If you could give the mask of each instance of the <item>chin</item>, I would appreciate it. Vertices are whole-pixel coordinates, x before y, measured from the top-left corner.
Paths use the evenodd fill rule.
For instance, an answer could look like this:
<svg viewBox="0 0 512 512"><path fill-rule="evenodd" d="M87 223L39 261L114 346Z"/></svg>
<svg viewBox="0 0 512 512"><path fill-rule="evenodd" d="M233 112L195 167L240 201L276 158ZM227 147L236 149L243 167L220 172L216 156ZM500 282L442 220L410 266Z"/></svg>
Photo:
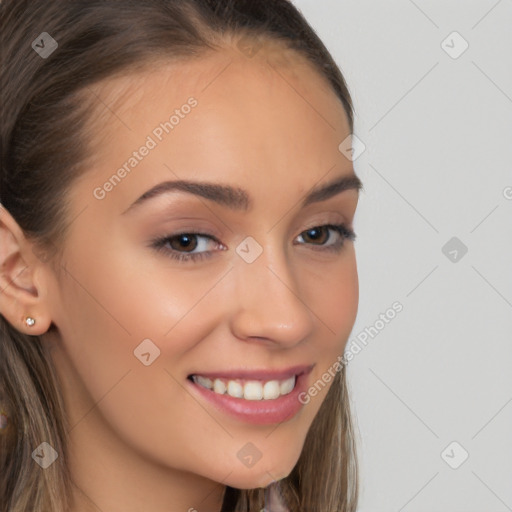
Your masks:
<svg viewBox="0 0 512 512"><path fill-rule="evenodd" d="M291 473L293 466L285 468L282 465L277 468L273 467L264 467L248 469L240 471L233 472L225 482L229 486L238 489L245 490L263 488L268 487L272 482L280 480L286 477Z"/></svg>

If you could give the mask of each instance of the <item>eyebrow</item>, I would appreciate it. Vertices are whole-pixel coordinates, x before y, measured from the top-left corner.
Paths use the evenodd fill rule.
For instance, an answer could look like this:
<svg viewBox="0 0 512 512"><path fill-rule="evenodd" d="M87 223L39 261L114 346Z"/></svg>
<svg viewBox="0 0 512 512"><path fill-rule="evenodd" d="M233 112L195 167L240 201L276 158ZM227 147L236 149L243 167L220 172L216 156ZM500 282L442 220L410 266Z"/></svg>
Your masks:
<svg viewBox="0 0 512 512"><path fill-rule="evenodd" d="M253 204L248 192L238 187L216 183L181 180L166 181L159 184L150 189L142 195L135 201L122 213L123 215L133 210L149 200L166 193L173 191L179 191L184 192L202 197L234 210L241 211L248 211ZM354 174L339 177L332 181L314 188L309 192L303 200L301 206L302 208L313 203L324 201L333 197L346 190L354 190L358 191L362 189L363 185L360 179Z"/></svg>

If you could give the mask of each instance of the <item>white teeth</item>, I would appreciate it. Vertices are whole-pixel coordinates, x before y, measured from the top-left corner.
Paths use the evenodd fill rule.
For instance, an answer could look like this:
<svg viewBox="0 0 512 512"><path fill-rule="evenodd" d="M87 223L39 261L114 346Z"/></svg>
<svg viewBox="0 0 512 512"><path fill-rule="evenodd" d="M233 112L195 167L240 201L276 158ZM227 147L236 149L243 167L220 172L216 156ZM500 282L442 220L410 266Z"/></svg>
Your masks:
<svg viewBox="0 0 512 512"><path fill-rule="evenodd" d="M263 396L265 400L278 398L280 395L280 386L279 381L275 380L267 382L266 382L264 386L263 387Z"/></svg>
<svg viewBox="0 0 512 512"><path fill-rule="evenodd" d="M229 380L231 381L228 381L227 390L227 394L228 394L233 397L241 398L244 396L243 389L242 385L240 383L233 381Z"/></svg>
<svg viewBox="0 0 512 512"><path fill-rule="evenodd" d="M261 400L263 397L263 387L261 382L254 381L250 381L245 383L244 388L244 395L243 395L246 400Z"/></svg>
<svg viewBox="0 0 512 512"><path fill-rule="evenodd" d="M215 379L215 380L213 384L213 391L219 394L223 394L226 393L226 388L227 390L225 383L219 379ZM203 386L209 388L207 389L211 389L211 385L209 386ZM198 382L199 385L202 382Z"/></svg>
<svg viewBox="0 0 512 512"><path fill-rule="evenodd" d="M295 385L295 377L292 377L280 383L280 392L282 395L289 394L293 389Z"/></svg>
<svg viewBox="0 0 512 512"><path fill-rule="evenodd" d="M210 389L212 388L212 382L210 378L200 376L196 376L197 380L198 383L207 388Z"/></svg>
<svg viewBox="0 0 512 512"><path fill-rule="evenodd" d="M273 380L264 382L255 380L246 381L242 384L239 380L226 380L218 378L212 379L195 374L192 378L195 383L218 394L227 394L236 398L243 398L247 400L271 400L290 393L294 389L296 381L295 375L283 381Z"/></svg>

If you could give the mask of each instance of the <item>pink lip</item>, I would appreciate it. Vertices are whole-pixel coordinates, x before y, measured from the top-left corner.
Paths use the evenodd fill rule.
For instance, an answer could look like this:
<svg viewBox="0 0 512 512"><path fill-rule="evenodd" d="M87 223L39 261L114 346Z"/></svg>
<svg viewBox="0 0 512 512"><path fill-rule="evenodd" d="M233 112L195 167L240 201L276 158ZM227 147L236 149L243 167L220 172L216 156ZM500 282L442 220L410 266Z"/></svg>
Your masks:
<svg viewBox="0 0 512 512"><path fill-rule="evenodd" d="M261 380L265 381L272 380L284 380L293 376L310 372L314 366L314 364L310 365L303 365L291 367L283 370L272 371L270 370L236 370L209 372L197 372L190 375L199 375L213 379L218 378L229 379L233 380L237 379L246 380Z"/></svg>
<svg viewBox="0 0 512 512"><path fill-rule="evenodd" d="M303 404L298 398L307 388L307 377L314 365L290 368L280 372L264 371L238 371L203 374L198 375L236 379L236 378L245 379L266 380L274 379L278 380L297 375L295 388L289 393L273 400L248 400L232 397L226 394L221 395L194 383L191 379L186 379L186 384L194 396L198 396L212 404L215 409L223 414L227 414L243 422L258 425L268 425L285 422L294 417L302 408Z"/></svg>

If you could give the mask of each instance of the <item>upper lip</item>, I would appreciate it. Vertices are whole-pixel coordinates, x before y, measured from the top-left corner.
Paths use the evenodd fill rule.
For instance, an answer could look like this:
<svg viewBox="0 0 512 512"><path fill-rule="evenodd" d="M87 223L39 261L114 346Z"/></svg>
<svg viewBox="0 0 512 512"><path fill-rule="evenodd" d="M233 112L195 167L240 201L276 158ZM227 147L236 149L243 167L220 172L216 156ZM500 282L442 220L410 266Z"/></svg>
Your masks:
<svg viewBox="0 0 512 512"><path fill-rule="evenodd" d="M308 365L299 365L280 370L258 369L249 370L247 369L235 369L223 371L201 372L195 372L190 375L198 375L214 379L215 378L222 378L230 380L238 379L249 380L251 379L268 381L271 380L284 380L296 376L310 372L314 366L314 364Z"/></svg>

